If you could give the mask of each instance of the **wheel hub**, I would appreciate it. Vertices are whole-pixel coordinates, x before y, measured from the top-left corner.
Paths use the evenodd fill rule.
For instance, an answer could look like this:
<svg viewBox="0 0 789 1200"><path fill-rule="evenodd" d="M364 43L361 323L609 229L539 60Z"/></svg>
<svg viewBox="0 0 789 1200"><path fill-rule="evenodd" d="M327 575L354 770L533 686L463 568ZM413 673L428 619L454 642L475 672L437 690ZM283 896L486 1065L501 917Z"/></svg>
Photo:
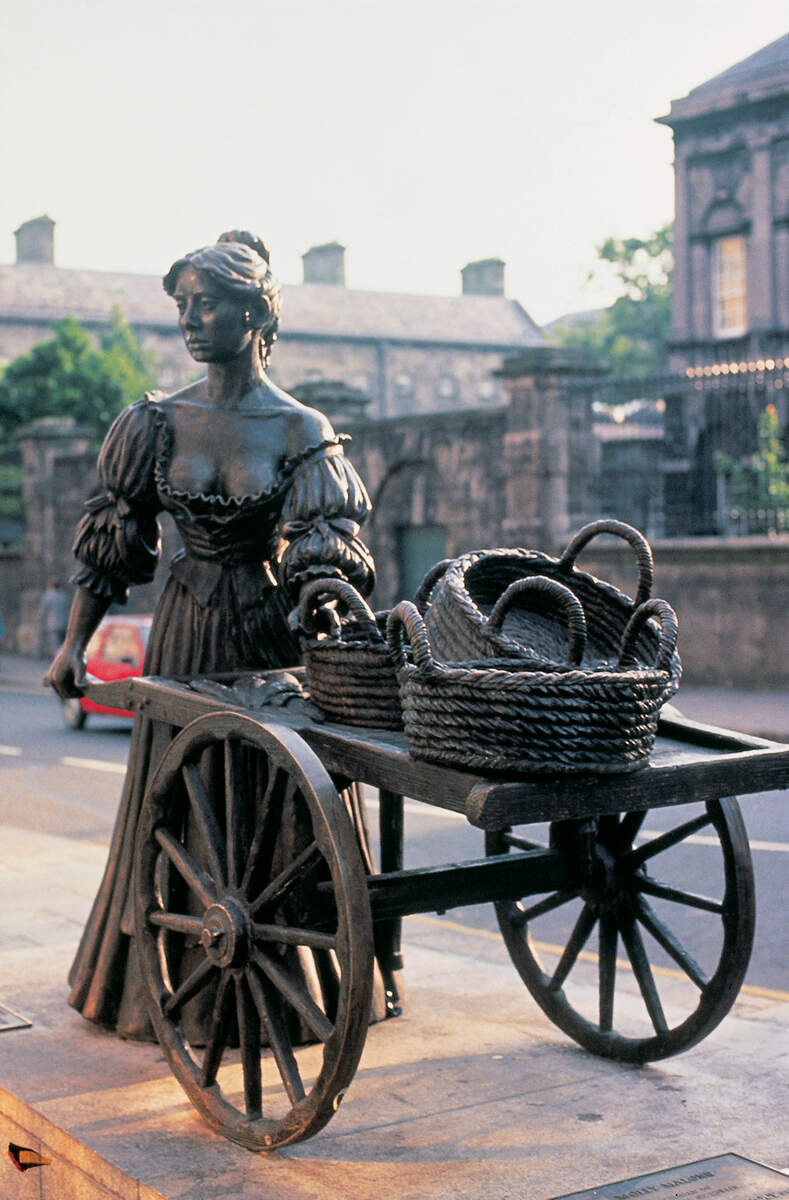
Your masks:
<svg viewBox="0 0 789 1200"><path fill-rule="evenodd" d="M242 908L230 898L225 898L221 902L213 904L206 910L200 941L209 959L219 967L235 967L243 965L247 961L249 950L249 925L248 920Z"/></svg>

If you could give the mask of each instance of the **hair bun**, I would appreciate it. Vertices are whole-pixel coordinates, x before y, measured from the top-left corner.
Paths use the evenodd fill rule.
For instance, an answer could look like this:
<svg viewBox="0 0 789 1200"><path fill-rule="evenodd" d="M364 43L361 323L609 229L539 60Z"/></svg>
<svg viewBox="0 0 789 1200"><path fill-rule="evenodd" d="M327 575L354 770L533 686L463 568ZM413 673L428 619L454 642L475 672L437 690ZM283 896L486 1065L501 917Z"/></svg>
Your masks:
<svg viewBox="0 0 789 1200"><path fill-rule="evenodd" d="M217 239L217 244L224 243L240 243L245 245L257 252L264 260L268 265L270 262L270 256L269 251L264 242L257 236L246 230L231 230L221 233Z"/></svg>

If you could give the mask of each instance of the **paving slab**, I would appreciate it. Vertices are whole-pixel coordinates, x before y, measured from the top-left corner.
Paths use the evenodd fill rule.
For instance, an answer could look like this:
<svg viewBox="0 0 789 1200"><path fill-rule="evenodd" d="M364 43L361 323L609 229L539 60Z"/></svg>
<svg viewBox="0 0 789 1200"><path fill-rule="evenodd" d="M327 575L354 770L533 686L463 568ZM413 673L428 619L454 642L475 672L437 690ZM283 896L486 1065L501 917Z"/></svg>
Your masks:
<svg viewBox="0 0 789 1200"><path fill-rule="evenodd" d="M336 1116L315 1139L270 1155L253 1155L214 1134L190 1105L157 1046L125 1043L92 1027L66 1006L66 972L103 865L105 847L0 826L0 1002L30 1019L32 1026L0 1033L0 1146L15 1140L51 1158L50 1164L19 1175L5 1155L0 1160L0 1196L60 1200L221 1200L310 1200L408 1198L426 1200L539 1200L730 1151L780 1167L789 1164L789 1126L785 1119L789 1070L789 1004L784 997L745 991L723 1024L699 1046L681 1056L644 1067L623 1066L589 1056L549 1023L524 990L500 940L432 916L405 920L407 1016L371 1028L357 1076ZM27 943L7 943L14 929ZM635 984L624 1006L638 1003Z"/></svg>

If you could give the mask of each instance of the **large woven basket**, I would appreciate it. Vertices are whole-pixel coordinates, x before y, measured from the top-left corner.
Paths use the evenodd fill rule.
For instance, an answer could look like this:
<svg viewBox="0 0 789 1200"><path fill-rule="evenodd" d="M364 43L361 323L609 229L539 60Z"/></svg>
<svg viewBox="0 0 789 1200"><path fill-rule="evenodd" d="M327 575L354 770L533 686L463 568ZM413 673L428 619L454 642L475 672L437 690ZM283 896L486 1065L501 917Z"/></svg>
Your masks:
<svg viewBox="0 0 789 1200"><path fill-rule="evenodd" d="M624 773L645 766L654 743L660 709L679 686L679 665L675 653L678 622L671 607L655 598L641 603L626 626L615 666L589 669L576 665L583 656L584 620L580 602L563 584L542 577L520 582L522 600L526 600L531 585L541 605L551 589L566 623L571 622L568 662L551 670L543 669L524 658L442 663L434 659L424 621L415 605L403 600L388 617L387 635L398 669L405 730L410 754L418 760L487 772ZM659 623L656 660L652 666L634 665L635 649L645 626L655 618ZM413 662L405 660L404 636L411 645Z"/></svg>
<svg viewBox="0 0 789 1200"><path fill-rule="evenodd" d="M394 665L385 637L387 613L376 615L352 585L341 579L328 578L310 582L301 589L299 604L299 620L307 683L311 700L332 719L347 724L389 729L402 729L400 696ZM334 600L345 615L333 633L321 635L317 632L315 620L317 609L328 600Z"/></svg>
<svg viewBox="0 0 789 1200"><path fill-rule="evenodd" d="M560 559L529 549L495 549L469 553L433 570L441 577L431 579L432 598L429 604L425 595L421 605L434 655L444 661L476 660L491 657L522 657L548 665L562 665L566 634L559 611L550 604L524 614L518 607L510 607L503 622L493 617L498 602L511 583L538 575L553 579L569 588L582 603L587 625L587 640L583 666L594 667L615 663L626 627L635 610L650 596L653 577L653 556L648 542L635 528L617 520L600 520L584 526L571 540ZM635 552L639 583L633 600L611 584L581 570L575 565L579 552L599 534L612 534L624 539ZM636 659L646 665L654 663L658 650L658 633L653 623L646 623L634 647Z"/></svg>

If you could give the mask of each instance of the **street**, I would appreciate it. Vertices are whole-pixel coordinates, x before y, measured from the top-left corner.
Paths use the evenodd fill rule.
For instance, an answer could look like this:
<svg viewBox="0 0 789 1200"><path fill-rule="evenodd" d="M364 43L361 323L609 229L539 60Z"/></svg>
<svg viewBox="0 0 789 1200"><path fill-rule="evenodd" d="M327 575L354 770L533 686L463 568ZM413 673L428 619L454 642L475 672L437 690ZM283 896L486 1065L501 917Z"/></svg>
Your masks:
<svg viewBox="0 0 789 1200"><path fill-rule="evenodd" d="M58 701L42 689L41 694L6 688L0 696L0 823L27 830L54 833L86 841L107 843L110 837L128 753L130 723L113 718L91 716L83 730L75 733L64 726ZM745 988L789 992L789 957L786 953L785 875L789 846L784 797L778 792L742 798L742 807L754 859L757 902L756 939ZM414 867L480 857L484 854L483 835L459 816L407 800L405 866ZM681 846L681 874L698 891L704 891L717 853L708 828ZM449 911L431 923L464 926L480 944L499 928L491 903ZM686 818L686 808L650 811L644 826L646 833L665 829ZM560 942L563 935L558 917L540 929L540 936ZM377 802L374 792L370 797L370 824L374 831L377 821ZM545 828L529 827L529 836L539 840Z"/></svg>

